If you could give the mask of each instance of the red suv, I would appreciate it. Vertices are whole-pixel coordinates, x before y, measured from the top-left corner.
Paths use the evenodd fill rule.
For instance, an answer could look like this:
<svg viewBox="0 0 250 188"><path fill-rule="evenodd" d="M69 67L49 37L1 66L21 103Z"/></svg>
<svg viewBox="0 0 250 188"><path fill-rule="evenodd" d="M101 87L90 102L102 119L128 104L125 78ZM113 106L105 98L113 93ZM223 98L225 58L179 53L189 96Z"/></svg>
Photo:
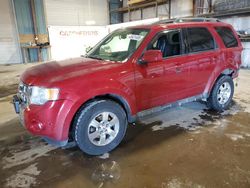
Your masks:
<svg viewBox="0 0 250 188"><path fill-rule="evenodd" d="M128 122L134 122L138 116L143 115L146 110L165 105L182 103L200 99L207 101L210 107L218 111L222 111L228 107L232 99L234 91L233 79L237 77L241 62L242 45L232 26L222 22L206 20L202 22L193 20L188 22L183 22L161 23L145 26L139 26L116 30L110 34L100 42L84 57L47 63L30 68L22 75L18 93L13 99L16 112L20 114L21 120L30 133L44 137L47 141L63 146L67 144L69 140L74 140L82 151L92 155L98 155L112 150L121 142L125 134Z"/></svg>

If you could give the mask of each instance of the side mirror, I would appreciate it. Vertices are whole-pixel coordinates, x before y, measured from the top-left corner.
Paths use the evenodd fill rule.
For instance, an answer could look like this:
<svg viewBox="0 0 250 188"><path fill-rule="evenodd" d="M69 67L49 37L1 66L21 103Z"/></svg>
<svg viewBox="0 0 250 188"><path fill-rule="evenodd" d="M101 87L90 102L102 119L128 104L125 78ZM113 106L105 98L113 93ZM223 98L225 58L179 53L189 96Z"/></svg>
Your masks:
<svg viewBox="0 0 250 188"><path fill-rule="evenodd" d="M139 64L144 64L156 62L162 61L163 57L162 52L159 50L149 50L145 52L142 57L139 61Z"/></svg>

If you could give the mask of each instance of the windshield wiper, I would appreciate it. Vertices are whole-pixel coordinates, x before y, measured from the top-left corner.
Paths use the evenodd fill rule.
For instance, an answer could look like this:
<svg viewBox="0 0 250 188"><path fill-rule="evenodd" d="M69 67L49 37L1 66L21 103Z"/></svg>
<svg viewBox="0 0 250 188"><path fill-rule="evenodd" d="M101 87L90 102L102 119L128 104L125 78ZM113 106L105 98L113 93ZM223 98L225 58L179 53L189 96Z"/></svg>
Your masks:
<svg viewBox="0 0 250 188"><path fill-rule="evenodd" d="M104 59L96 56L86 55L86 58L90 58L100 60L104 60Z"/></svg>

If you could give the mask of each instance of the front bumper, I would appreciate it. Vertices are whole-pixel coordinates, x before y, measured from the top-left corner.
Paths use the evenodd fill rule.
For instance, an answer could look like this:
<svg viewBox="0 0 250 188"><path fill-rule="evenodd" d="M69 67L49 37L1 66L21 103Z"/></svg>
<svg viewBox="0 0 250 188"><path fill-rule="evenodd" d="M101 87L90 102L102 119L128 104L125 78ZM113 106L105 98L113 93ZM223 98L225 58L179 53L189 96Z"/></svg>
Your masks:
<svg viewBox="0 0 250 188"><path fill-rule="evenodd" d="M46 138L46 140L52 140L55 145L66 145L68 140L69 122L67 119L67 117L73 104L73 102L69 100L50 101L43 105L33 105L25 106L16 94L13 98L13 102L14 108L16 113L19 114L20 120L23 125L28 131L34 135L37 135Z"/></svg>

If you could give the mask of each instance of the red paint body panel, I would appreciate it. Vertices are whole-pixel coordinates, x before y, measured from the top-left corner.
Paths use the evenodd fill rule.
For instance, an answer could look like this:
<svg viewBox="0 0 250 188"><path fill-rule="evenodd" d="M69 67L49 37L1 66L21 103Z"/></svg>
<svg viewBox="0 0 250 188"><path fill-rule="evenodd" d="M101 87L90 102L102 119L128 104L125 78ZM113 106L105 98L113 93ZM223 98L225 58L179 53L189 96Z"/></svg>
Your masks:
<svg viewBox="0 0 250 188"><path fill-rule="evenodd" d="M42 107L38 105L30 105L29 108L24 109L24 122L25 126L32 134L52 138L56 140L67 140L69 135L65 133L67 132L63 129L65 123L70 123L68 122L67 121L67 114L69 114L72 106L73 102L69 100L59 100L52 102L48 102Z"/></svg>
<svg viewBox="0 0 250 188"><path fill-rule="evenodd" d="M139 112L150 108L169 103L185 98L210 92L213 85L220 74L227 69L237 72L241 64L241 56L242 46L237 36L239 47L231 49L226 49L221 39L213 28L217 26L224 26L232 28L230 25L222 23L181 23L177 24L143 26L135 28L145 28L150 29L150 33L146 37L139 47L127 61L123 63L117 62L96 60L85 58L80 58L70 59L58 62L52 62L40 65L30 68L22 75L21 79L25 84L51 88L59 88L60 92L59 101L48 102L44 105L30 105L24 112L24 119L26 128L33 134L47 137L59 141L67 140L70 126L74 116L78 109L87 101L95 97L110 94L121 97L128 104L132 117ZM175 29L188 28L191 27L206 27L214 37L218 47L216 50L193 54L185 54L161 60L157 62L140 65L137 63L148 44L154 37L159 32L170 29Z"/></svg>

